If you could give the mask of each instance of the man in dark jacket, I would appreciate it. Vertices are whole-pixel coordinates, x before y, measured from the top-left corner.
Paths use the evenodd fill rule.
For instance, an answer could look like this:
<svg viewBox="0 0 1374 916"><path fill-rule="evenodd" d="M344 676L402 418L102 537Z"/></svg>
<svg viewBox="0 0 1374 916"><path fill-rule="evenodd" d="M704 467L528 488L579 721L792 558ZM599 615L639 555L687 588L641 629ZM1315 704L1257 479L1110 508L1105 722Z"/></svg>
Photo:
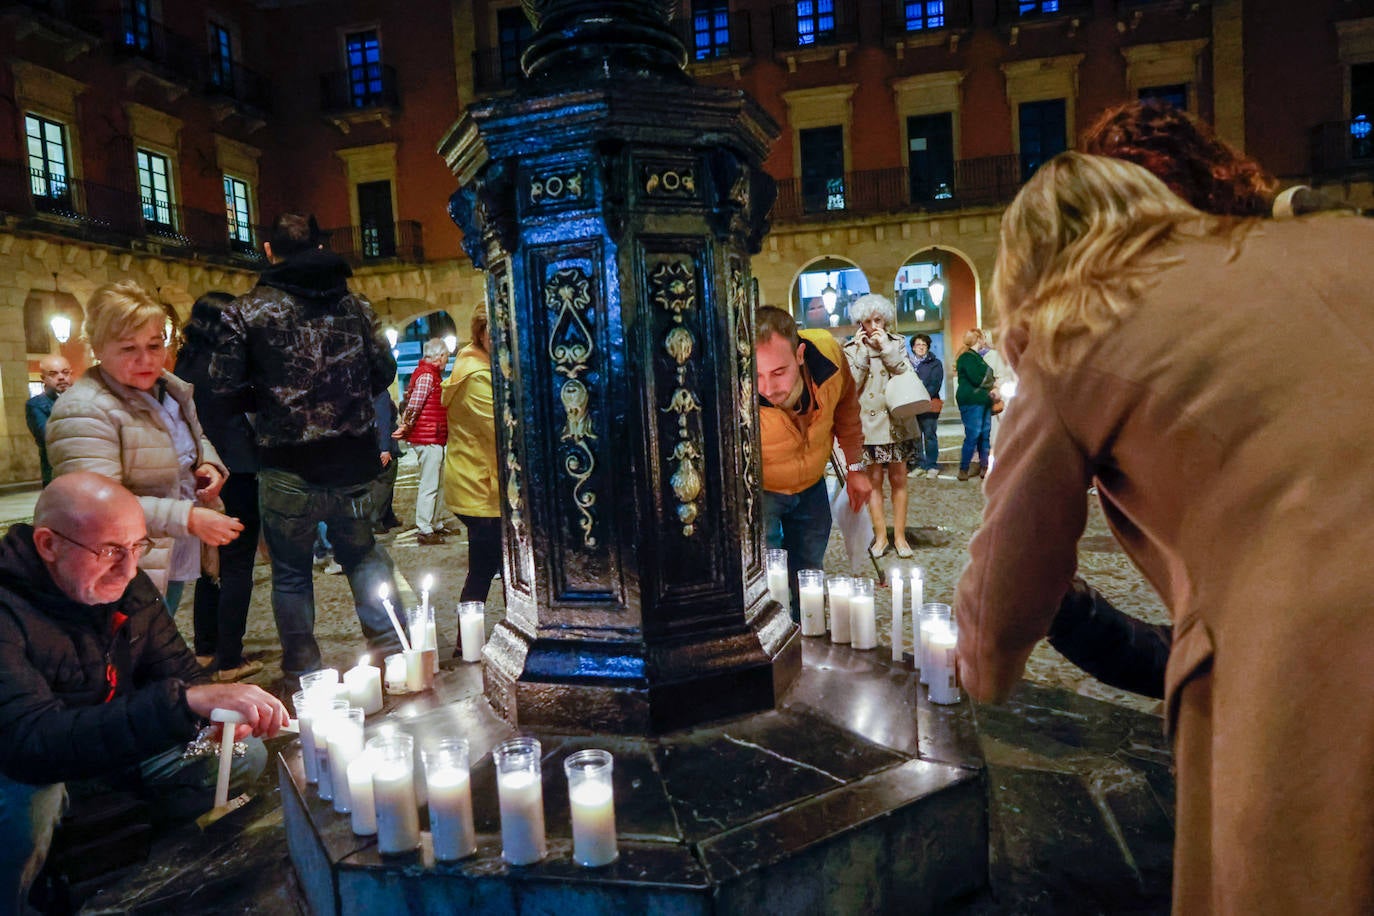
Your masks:
<svg viewBox="0 0 1374 916"><path fill-rule="evenodd" d="M253 289L223 310L224 338L211 363L210 376L214 393L239 409L255 413L260 470L258 475L262 530L272 558L273 609L283 653L284 691L295 692L302 674L321 668L320 650L314 636L313 551L318 523L324 522L337 559L349 579L359 620L375 659L401 648L379 596L379 585L395 592L393 564L374 539L372 483L379 469L373 398L389 386L395 375L395 362L369 302L346 287L351 268L336 254L322 249L314 219L288 213L278 218L264 248L270 263Z"/></svg>
<svg viewBox="0 0 1374 916"><path fill-rule="evenodd" d="M213 756L182 760L182 748L216 707L242 714L241 735L272 736L288 721L282 702L254 685L210 683L168 616L158 590L136 564L149 547L143 510L136 497L113 480L93 473L78 472L57 478L38 498L33 525L13 525L0 543L0 790L0 912L20 912L30 883L41 868L64 803L66 782L98 778L137 786L183 814L203 813L212 805L217 766ZM235 763L239 782L255 778L267 761L262 742L252 741L249 754Z"/></svg>
<svg viewBox="0 0 1374 916"><path fill-rule="evenodd" d="M42 392L27 401L25 407L26 423L38 447L43 487L52 481L53 472L47 456L45 435L46 425L58 396L69 388L74 380L70 363L61 355L49 355L40 360L40 375L44 388Z"/></svg>

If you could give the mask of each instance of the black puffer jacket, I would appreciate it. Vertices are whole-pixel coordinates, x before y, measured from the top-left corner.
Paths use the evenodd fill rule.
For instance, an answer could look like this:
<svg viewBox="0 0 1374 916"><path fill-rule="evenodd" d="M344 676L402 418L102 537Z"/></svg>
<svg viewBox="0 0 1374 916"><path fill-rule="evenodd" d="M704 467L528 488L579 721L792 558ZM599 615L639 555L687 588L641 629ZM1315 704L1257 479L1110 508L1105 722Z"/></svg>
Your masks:
<svg viewBox="0 0 1374 916"><path fill-rule="evenodd" d="M186 703L186 686L209 680L177 631L156 588L141 570L118 603L91 606L74 602L57 588L33 545L31 525L13 525L0 543L0 773L23 783L44 784L109 775L194 737L200 721Z"/></svg>
<svg viewBox="0 0 1374 916"><path fill-rule="evenodd" d="M234 409L256 413L256 429L262 467L290 470L322 484L369 482L377 470L373 397L387 388L395 377L395 362L370 302L346 288L351 269L336 253L311 249L265 269L255 287L223 309L224 339L210 362L210 381L215 394Z"/></svg>

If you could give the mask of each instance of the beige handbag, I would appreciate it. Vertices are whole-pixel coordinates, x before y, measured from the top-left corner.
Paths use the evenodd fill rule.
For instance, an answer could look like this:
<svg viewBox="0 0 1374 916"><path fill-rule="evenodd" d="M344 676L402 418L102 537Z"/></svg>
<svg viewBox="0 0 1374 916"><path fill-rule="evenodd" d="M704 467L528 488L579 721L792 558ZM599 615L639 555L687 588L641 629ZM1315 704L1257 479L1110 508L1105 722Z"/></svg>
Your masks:
<svg viewBox="0 0 1374 916"><path fill-rule="evenodd" d="M893 419L903 421L920 414L928 412L931 408L929 393L914 370L909 369L904 372L890 377L885 388L885 399L888 412Z"/></svg>

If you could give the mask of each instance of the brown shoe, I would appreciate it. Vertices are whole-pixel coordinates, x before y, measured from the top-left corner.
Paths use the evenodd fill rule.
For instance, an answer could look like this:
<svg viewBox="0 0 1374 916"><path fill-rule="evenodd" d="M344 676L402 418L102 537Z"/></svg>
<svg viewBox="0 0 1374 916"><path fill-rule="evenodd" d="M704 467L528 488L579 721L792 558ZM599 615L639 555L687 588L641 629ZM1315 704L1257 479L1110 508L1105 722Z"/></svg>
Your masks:
<svg viewBox="0 0 1374 916"><path fill-rule="evenodd" d="M970 474L969 468L959 468L957 475L957 480L961 481L965 481L969 478Z"/></svg>
<svg viewBox="0 0 1374 916"><path fill-rule="evenodd" d="M229 683L236 682L255 675L263 669L263 662L255 660L246 660L240 665L234 668L217 670L213 675L213 680L218 683Z"/></svg>
<svg viewBox="0 0 1374 916"><path fill-rule="evenodd" d="M417 544L426 546L439 545L446 543L443 534L436 531L431 533L421 533L417 535L416 540Z"/></svg>
<svg viewBox="0 0 1374 916"><path fill-rule="evenodd" d="M989 467L985 464L979 466L978 475L981 478L985 478Z"/></svg>

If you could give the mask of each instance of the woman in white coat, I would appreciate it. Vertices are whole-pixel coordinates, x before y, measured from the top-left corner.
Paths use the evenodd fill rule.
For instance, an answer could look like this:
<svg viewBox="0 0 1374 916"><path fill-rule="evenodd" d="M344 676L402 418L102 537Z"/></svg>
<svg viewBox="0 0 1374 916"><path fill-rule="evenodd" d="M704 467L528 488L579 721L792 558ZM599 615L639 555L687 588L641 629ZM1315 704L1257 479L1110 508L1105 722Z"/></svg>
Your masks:
<svg viewBox="0 0 1374 916"><path fill-rule="evenodd" d="M186 584L201 574L201 543L217 547L235 539L243 527L239 521L211 508L229 473L200 427L192 397L192 386L165 370L167 313L162 305L134 281L126 280L97 288L86 307L85 334L99 362L72 385L55 406L46 430L47 447L55 476L80 470L93 471L117 480L141 499L153 548L138 564L165 595L169 611L174 613Z"/></svg>

